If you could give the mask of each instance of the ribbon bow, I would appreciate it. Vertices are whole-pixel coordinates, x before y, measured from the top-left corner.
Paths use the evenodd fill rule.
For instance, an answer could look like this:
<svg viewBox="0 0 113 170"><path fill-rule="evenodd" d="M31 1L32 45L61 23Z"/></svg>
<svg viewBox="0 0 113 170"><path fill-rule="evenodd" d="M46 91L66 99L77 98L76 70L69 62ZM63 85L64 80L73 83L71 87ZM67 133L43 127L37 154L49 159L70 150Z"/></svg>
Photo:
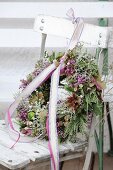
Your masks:
<svg viewBox="0 0 113 170"><path fill-rule="evenodd" d="M75 17L74 11L71 7L67 12L66 15L71 19L73 24L77 23L78 18Z"/></svg>

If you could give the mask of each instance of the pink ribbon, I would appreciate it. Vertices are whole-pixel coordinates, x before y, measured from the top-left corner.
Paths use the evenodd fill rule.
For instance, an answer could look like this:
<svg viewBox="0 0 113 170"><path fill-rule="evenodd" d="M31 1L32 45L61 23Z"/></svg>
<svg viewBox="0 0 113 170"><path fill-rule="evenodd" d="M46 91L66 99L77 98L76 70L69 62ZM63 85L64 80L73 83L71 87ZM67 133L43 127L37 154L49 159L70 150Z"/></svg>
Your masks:
<svg viewBox="0 0 113 170"><path fill-rule="evenodd" d="M51 82L50 95L49 108L49 112L46 124L47 131L49 139L49 143L48 145L50 153L51 159L51 169L54 170L59 170L59 156L58 141L57 134L56 119L57 103L58 93L58 89L60 73L62 73L64 69L63 65L67 52L66 52L64 56L61 59L60 64L57 68L56 65L54 63L49 66L36 77L22 92L12 104L9 108L5 119L6 120L6 124L10 135L15 141L11 148L13 148L18 141L21 142L31 142L37 139L37 137L35 138L23 136L17 130L16 131L14 127L11 119L15 111L22 99L26 98L37 88L51 76ZM75 47L80 37L81 33L83 29L83 22L78 21L80 22L79 23L76 27L72 36L68 49L71 49ZM72 15L75 24L75 19L74 14L73 12Z"/></svg>
<svg viewBox="0 0 113 170"><path fill-rule="evenodd" d="M18 137L16 141L10 148L11 150L13 148L20 138L20 133L17 131L15 129L12 122L10 115L9 108L8 110L8 118L9 124L11 128L14 132L18 133ZM10 105L10 107L11 107L11 106Z"/></svg>
<svg viewBox="0 0 113 170"><path fill-rule="evenodd" d="M54 170L56 170L55 160L54 157L53 152L51 147L50 140L48 143L48 147L50 152L50 156L53 164ZM49 138L49 120L47 115L46 126L46 128L48 136Z"/></svg>
<svg viewBox="0 0 113 170"><path fill-rule="evenodd" d="M12 138L16 141L15 144L12 145L11 148L15 146L15 145L18 141L23 142L31 142L37 139L38 138L26 137L28 136L23 136L16 130L15 129L13 125L11 117L12 118L14 114L14 112L18 106L22 99L26 98L27 97L38 87L51 76L51 75L56 68L55 64L54 63L49 66L36 77L22 92L11 105L9 108L5 118L5 120L9 133L11 137Z"/></svg>
<svg viewBox="0 0 113 170"><path fill-rule="evenodd" d="M49 140L49 148L51 156L51 169L58 170L59 168L59 156L58 139L57 131L56 120L57 105L58 97L58 89L60 73L61 67L61 63L57 68L52 75L51 80L50 96L49 107L49 117L48 119L49 123L48 132L49 136L48 134Z"/></svg>

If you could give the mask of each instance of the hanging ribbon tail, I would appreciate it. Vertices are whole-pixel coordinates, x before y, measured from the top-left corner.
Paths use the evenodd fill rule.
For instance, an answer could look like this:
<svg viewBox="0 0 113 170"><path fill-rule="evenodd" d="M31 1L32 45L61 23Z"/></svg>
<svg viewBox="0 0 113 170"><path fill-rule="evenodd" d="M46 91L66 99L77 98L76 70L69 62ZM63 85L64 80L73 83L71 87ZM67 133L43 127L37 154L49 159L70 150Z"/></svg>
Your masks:
<svg viewBox="0 0 113 170"><path fill-rule="evenodd" d="M75 24L75 28L74 32L70 41L69 48L71 51L74 47L75 49L75 47L79 41L84 28L84 21L83 20L79 18L78 22L79 23Z"/></svg>
<svg viewBox="0 0 113 170"><path fill-rule="evenodd" d="M59 156L58 139L57 131L56 120L57 107L58 95L58 90L59 80L60 74L61 64L60 64L57 69L56 69L52 75L51 80L51 88L50 93L49 110L49 123L47 127L49 129L47 130L49 134L49 147L51 158L51 170L59 170Z"/></svg>
<svg viewBox="0 0 113 170"><path fill-rule="evenodd" d="M29 84L16 99L11 105L9 108L5 118L6 125L8 129L10 137L14 139L16 141L11 148L19 141L22 142L31 142L37 139L37 138L28 137L22 134L20 134L20 132L16 130L15 129L14 125L13 124L12 119L11 119L16 109L21 101L26 98L37 88L48 79L56 68L56 65L53 63L44 70Z"/></svg>

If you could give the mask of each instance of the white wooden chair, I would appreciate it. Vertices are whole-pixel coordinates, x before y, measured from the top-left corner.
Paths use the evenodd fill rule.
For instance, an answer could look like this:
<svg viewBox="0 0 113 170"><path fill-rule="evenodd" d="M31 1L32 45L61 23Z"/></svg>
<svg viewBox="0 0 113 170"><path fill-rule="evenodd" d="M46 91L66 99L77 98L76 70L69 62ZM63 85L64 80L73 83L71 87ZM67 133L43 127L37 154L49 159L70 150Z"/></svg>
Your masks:
<svg viewBox="0 0 113 170"><path fill-rule="evenodd" d="M10 139L5 128L5 125L3 119L0 123L0 148L4 153L5 154L0 153L0 164L10 169L14 169L23 168L29 165L28 169L33 168L33 164L29 162L32 160L36 160L36 164L35 167L39 167L40 166L49 164L49 154L47 146L47 143L40 141L39 140L37 145L37 143L31 143L27 144L23 143L17 143L16 147L12 150L11 150L7 147L11 146L13 141ZM44 53L46 37L49 34L66 37L66 38L70 39L72 35L74 28L74 26L71 21L64 18L59 18L43 15L38 15L35 21L34 30L40 32L42 35L42 41L40 59L44 56ZM89 24L85 23L83 31L80 38L80 41L83 42L85 47L98 48L112 48L113 46L111 32L112 34L112 28L106 27L102 28L102 27ZM61 161L63 161L83 156L84 154L84 150L86 146L86 143L83 143L79 145L75 144L71 145L67 144L60 146L60 152L62 156ZM97 11L93 13L92 13L90 17L113 17L113 11L111 7L112 6L113 8L113 3L107 4L109 3L100 3L102 4L95 3L90 5L90 3L87 3L85 7L86 10L88 4L88 8L95 9L97 9ZM89 141L90 145L90 150L88 151L89 155L88 156L89 160L87 159L88 160L84 167L84 170L89 170L89 165L91 152L93 151L92 148L92 142L93 138L90 138L91 141ZM76 3L74 3L75 6L77 10L83 8L82 4ZM105 99L106 102L113 101L113 99L110 95L110 97L106 98ZM80 17L86 15L81 13ZM45 157L46 158L46 162L44 162ZM90 15L88 13L87 17ZM107 8L109 9L107 12ZM109 11L110 9L111 13Z"/></svg>
<svg viewBox="0 0 113 170"><path fill-rule="evenodd" d="M73 21L63 18L58 18L50 16L38 15L35 21L34 30L39 32L42 33L42 38L41 49L40 58L41 60L44 56L44 53L46 38L48 34L51 34L59 36L63 36L69 39L70 39L76 26L71 22ZM85 23L84 26L83 30L80 37L79 42L85 44L82 46L86 47L95 48L100 48L104 49L110 47L112 47L112 44L110 38L110 33L112 29L113 28L103 27L102 27ZM89 169L91 158L92 153L94 148L93 149L94 143L94 139L92 136L92 135L94 136L94 125L92 125L92 128L90 133L89 144L88 152L87 152L85 164L83 169L85 170ZM113 94L110 90L108 83L107 86L106 90L105 89L104 100L106 102L108 102L113 100L113 96L110 95L110 101L109 99L109 95L108 93L106 97L106 91L107 91L111 92ZM113 82L112 84L111 82L110 87L113 86ZM95 124L95 122L92 123ZM111 98L112 96L112 100Z"/></svg>

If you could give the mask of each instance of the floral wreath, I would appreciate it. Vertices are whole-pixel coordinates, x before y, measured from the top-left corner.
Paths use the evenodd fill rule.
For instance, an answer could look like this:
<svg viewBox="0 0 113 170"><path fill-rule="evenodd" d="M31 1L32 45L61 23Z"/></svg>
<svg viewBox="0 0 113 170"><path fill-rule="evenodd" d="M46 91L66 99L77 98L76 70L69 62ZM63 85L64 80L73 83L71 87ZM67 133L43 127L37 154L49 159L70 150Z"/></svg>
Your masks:
<svg viewBox="0 0 113 170"><path fill-rule="evenodd" d="M92 56L85 50L80 46L78 46L72 50L68 50L67 56L64 62L65 64L65 68L61 70L59 85L59 95L57 111L57 117L56 121L57 127L57 131L59 142L69 141L76 142L78 133L87 136L87 129L91 127L92 119L93 116L102 114L103 101L102 98L102 89L104 89L104 84L101 80L96 61L93 56ZM16 122L19 124L20 130L24 135L33 137L38 136L42 139L48 140L48 136L46 126L46 122L48 114L49 97L50 87L50 78L34 91L32 93L30 96L23 100L22 100L17 109ZM43 61L38 61L35 66L35 70L27 76L26 80L21 80L20 91L24 90L27 85L47 67L54 61L58 63L63 55L64 54L60 52L57 54L53 52L51 55L47 54Z"/></svg>

